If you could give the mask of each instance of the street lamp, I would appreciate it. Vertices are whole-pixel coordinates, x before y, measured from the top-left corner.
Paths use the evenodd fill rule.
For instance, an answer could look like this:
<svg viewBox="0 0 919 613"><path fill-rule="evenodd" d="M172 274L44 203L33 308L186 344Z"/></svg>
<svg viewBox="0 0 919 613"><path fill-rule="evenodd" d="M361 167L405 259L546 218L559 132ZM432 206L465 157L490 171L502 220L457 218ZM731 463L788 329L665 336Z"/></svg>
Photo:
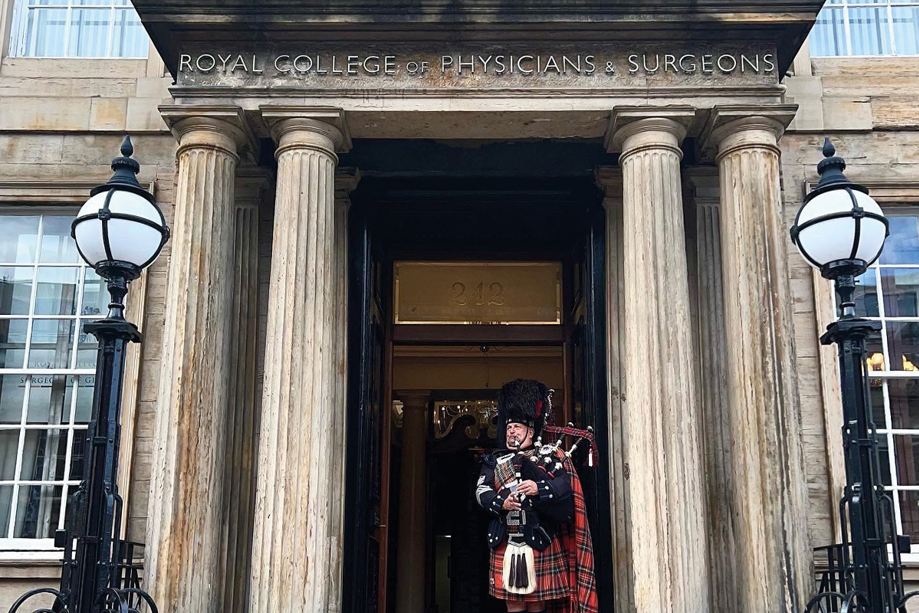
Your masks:
<svg viewBox="0 0 919 613"><path fill-rule="evenodd" d="M880 323L856 316L854 298L856 279L880 256L888 231L888 222L877 203L869 196L867 188L853 183L843 174L846 164L827 138L823 150L825 158L818 164L819 182L815 189L806 196L791 229L791 237L803 257L826 278L833 281L840 305L840 318L829 326L820 339L822 345L837 344L842 393L844 451L847 483L840 507L843 522L841 547L833 548L831 567L838 561L841 568L829 568L834 579L821 587L821 591L809 601L805 611L841 611L887 613L898 611L912 594L903 594L900 549L907 541L896 535L892 500L884 489L881 477L876 430L871 411L865 341L868 336L881 330Z"/></svg>
<svg viewBox="0 0 919 613"><path fill-rule="evenodd" d="M141 342L142 337L136 326L124 318L124 301L129 283L156 259L170 236L166 222L152 195L141 187L136 178L141 166L131 158L134 147L127 136L121 147L121 156L112 161L113 176L106 184L96 187L72 224L72 234L81 257L106 281L111 300L106 318L86 323L83 330L99 339L91 419L87 429L83 478L79 487L70 498L66 528L55 535L55 545L64 549L61 589L42 588L26 593L12 605L10 613L15 613L27 600L41 595L55 599L52 608L40 608L35 613L50 611L65 613L126 613L138 611L145 602L153 613L158 611L151 597L139 588L122 585L118 565L121 548L120 530L122 506L116 483L120 430L120 414L126 347L129 342Z"/></svg>

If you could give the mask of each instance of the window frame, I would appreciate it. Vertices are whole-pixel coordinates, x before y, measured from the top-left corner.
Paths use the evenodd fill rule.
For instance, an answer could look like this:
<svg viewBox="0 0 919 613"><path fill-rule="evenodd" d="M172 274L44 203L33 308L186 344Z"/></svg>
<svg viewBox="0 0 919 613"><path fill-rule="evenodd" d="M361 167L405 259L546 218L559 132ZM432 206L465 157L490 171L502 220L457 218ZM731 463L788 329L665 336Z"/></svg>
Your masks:
<svg viewBox="0 0 919 613"><path fill-rule="evenodd" d="M106 4L73 5L73 0L67 0L67 5L51 5L39 7L30 7L32 0L10 0L14 4L10 37L10 42L6 49L6 56L14 58L86 60L147 60L150 54L150 38L144 28L144 34L146 42L144 54L140 56L129 56L115 55L111 53L116 25L115 11L131 11L137 16L136 10L131 2L125 5ZM91 9L89 10L110 9L111 18L108 27L106 38L106 49L109 55L67 55L72 27L72 16L74 8L78 10ZM29 16L30 10L36 8L43 10L67 10L63 45L64 55L29 55L26 48L29 37Z"/></svg>
<svg viewBox="0 0 919 613"><path fill-rule="evenodd" d="M825 346L819 345L818 360L824 407L824 419L832 511L831 517L835 534L839 539L842 524L840 520L838 502L843 494L846 481L843 444L839 431L843 423L841 386L836 345ZM863 181L856 178L855 182L869 188L871 195L888 215L895 215L897 209L912 209L919 216L919 182L887 181ZM896 450L892 437L899 434L919 435L919 430L900 429L886 427L892 424L886 384L883 391L885 399L884 410L886 424L877 428L878 437L885 437L888 447L888 467L891 472L891 486L883 486L893 499L897 533L902 534L902 523L898 491L919 491L919 485L904 486L897 484L896 467ZM838 319L835 291L831 282L823 278L818 270L812 268L817 334L822 336L829 324ZM912 374L902 371L870 371L869 379L895 380L907 378L919 380L919 372ZM919 566L919 541L911 544L911 552L901 552L903 562L913 566ZM871 319L879 321L885 320L882 292L879 296L879 317ZM807 182L804 187L805 195L816 186L816 182ZM887 347L886 333L881 333L886 359ZM919 268L918 263L912 268ZM892 318L896 321L902 318Z"/></svg>
<svg viewBox="0 0 919 613"><path fill-rule="evenodd" d="M843 28L845 37L843 41L846 53L841 55L818 55L811 52L811 58L867 58L890 57L919 57L919 53L898 53L894 26L893 7L919 8L919 4L905 0L880 0L870 3L854 3L849 0L840 0L836 1L830 0L821 8L821 13L825 10L840 10L843 17ZM884 7L887 13L887 27L890 45L890 53L864 54L858 54L852 53L852 41L849 8L879 8ZM813 37L817 25L816 21L809 35L809 39ZM809 46L813 49L813 45Z"/></svg>
<svg viewBox="0 0 919 613"><path fill-rule="evenodd" d="M16 211L26 214L58 214L65 212L75 214L88 198L90 190L106 180L96 181L62 181L53 183L37 181L0 181L0 212ZM121 440L118 463L117 484L126 509L129 501L132 467L134 457L135 425L140 390L139 379L143 344L130 343L126 351L125 383L122 391ZM0 537L0 563L23 563L61 560L62 549L54 547L53 538L9 538L3 533ZM126 301L126 318L142 327L147 293L147 274L145 270L139 278L132 282ZM123 513L120 531L123 536L127 527L128 513ZM156 183L150 182L147 187L151 193L155 194ZM48 372L60 373L56 370Z"/></svg>

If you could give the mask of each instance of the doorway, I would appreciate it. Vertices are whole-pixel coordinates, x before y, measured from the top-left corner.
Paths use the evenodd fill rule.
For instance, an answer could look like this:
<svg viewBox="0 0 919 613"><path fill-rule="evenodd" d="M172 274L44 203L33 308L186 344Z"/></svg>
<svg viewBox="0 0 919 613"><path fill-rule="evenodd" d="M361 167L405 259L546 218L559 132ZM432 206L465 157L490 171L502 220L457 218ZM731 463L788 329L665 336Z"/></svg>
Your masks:
<svg viewBox="0 0 919 613"><path fill-rule="evenodd" d="M463 180L389 179L365 177L353 195L349 226L349 364L348 429L344 612L397 613L400 591L421 582L425 588L411 609L420 613L489 613L503 608L487 595L487 515L477 507L472 497L481 455L494 449L493 417L497 391L504 382L519 377L540 379L555 389L556 422L595 427L599 449L608 450L605 355L605 221L599 195L591 179ZM590 516L601 610L612 611L611 523L609 467L601 465L580 471ZM403 433L401 393L426 391L423 457L424 500L399 495L408 471L403 457L419 458ZM413 582L406 582L405 557L422 545L423 570L413 569ZM407 499L414 507L412 536L400 532Z"/></svg>

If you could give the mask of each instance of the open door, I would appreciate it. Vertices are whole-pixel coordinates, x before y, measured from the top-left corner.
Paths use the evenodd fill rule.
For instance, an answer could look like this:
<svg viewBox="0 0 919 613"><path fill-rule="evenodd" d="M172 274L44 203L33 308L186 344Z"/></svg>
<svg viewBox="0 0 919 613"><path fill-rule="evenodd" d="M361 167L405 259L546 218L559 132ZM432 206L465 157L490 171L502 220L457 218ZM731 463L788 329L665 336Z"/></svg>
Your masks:
<svg viewBox="0 0 919 613"><path fill-rule="evenodd" d="M387 389L389 358L387 331L385 273L370 233L371 224L365 208L354 203L349 222L349 306L347 424L348 461L346 465L345 552L343 609L344 613L376 613L385 609L386 563L386 547L388 539L388 470L390 407L391 394Z"/></svg>
<svg viewBox="0 0 919 613"><path fill-rule="evenodd" d="M586 449L581 449L574 459L582 482L594 546L594 560L600 611L613 611L613 584L612 537L610 485L610 466L601 459L607 457L610 443L608 417L606 362L606 222L604 209L598 203L590 206L587 216L586 232L575 253L572 280L572 298L570 319L571 410L570 419L579 428L593 427L598 453L595 453L593 468L587 465Z"/></svg>

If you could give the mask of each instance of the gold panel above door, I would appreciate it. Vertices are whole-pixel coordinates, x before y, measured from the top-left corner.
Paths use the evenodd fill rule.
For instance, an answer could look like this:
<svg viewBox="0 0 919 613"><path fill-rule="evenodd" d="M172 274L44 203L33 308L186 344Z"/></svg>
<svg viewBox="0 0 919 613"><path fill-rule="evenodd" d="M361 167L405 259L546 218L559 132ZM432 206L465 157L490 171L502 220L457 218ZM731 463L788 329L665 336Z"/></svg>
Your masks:
<svg viewBox="0 0 919 613"><path fill-rule="evenodd" d="M396 324L529 324L540 325L561 323L562 270L560 262L413 262L403 261L394 263L394 307Z"/></svg>

